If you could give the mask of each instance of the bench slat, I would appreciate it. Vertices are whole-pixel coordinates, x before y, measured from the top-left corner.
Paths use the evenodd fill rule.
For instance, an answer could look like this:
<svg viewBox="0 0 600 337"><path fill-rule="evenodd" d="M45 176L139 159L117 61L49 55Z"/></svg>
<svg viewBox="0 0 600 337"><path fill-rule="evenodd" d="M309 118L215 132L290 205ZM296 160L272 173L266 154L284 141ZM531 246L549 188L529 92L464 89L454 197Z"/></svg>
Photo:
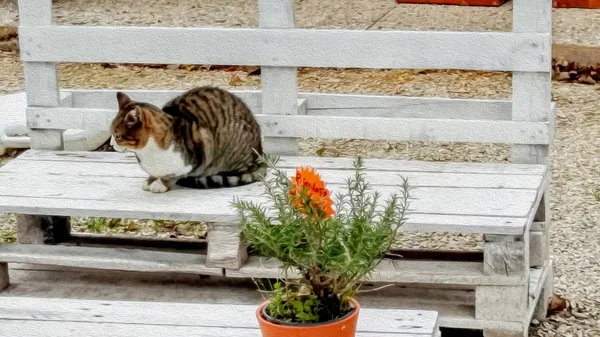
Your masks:
<svg viewBox="0 0 600 337"><path fill-rule="evenodd" d="M383 171L367 170L364 175L371 185L389 185L401 183L400 175L409 180L411 187L452 187L475 188L501 188L538 190L540 183L540 175L513 175L466 173L449 173L402 171ZM14 161L8 163L0 170L0 174L26 172L38 174L78 176L79 177L104 177L109 180L113 177L134 178L145 178L149 175L143 171L136 161L135 166L128 163L120 163L79 161L76 166L71 162L54 162L50 165L45 165L35 161ZM353 173L347 170L319 169L319 175L329 184L344 184L346 179ZM295 175L295 168L282 168L288 176ZM44 172L39 172L42 165Z"/></svg>
<svg viewBox="0 0 600 337"><path fill-rule="evenodd" d="M185 331L190 336L232 336L233 331L235 336L261 336L255 316L256 305L205 304L161 302L113 301L45 298L0 297L0 326L4 332L8 322L15 321L21 323L11 328L21 327L18 333L5 335L10 336L27 336L21 332L32 331L36 324L29 324L35 322L40 323L38 332L47 331L49 327L56 327L61 336L183 336ZM363 308L360 313L358 326L359 336L374 336L418 337L433 336L438 327L438 313L431 311L421 311ZM62 334L71 330L72 335Z"/></svg>
<svg viewBox="0 0 600 337"><path fill-rule="evenodd" d="M30 214L119 217L149 219L193 220L212 222L230 222L238 219L230 204L234 197L257 201L264 201L262 185L258 183L231 189L198 190L178 188L164 194L154 194L140 189L145 176L132 154L87 152L65 152L28 151L0 169L0 211ZM415 162L371 159L365 161L367 179L385 196L400 192L399 178L394 175L402 174L409 179L411 194L409 218L404 228L410 230L495 234L522 234L530 218L533 205L539 197L546 169L540 165L512 165ZM284 157L279 164L291 175L297 166L310 165L317 168L333 192L347 189L343 180L351 175L352 158L296 157Z"/></svg>
<svg viewBox="0 0 600 337"><path fill-rule="evenodd" d="M24 245L17 244L15 245L0 245L0 261L19 263L39 264L98 269L108 269L126 271L180 273L222 276L224 271L220 268L205 267L206 255L197 254L120 248L105 248L66 246Z"/></svg>
<svg viewBox="0 0 600 337"><path fill-rule="evenodd" d="M550 68L550 34L519 34L504 32L448 32L426 31L386 31L311 29L283 29L163 27L41 26L37 27L24 27L20 29L22 57L24 61L59 62L82 62L89 63L106 62L125 63L255 65L281 67L331 67L348 68L447 69L540 72L547 72ZM249 45L239 41L254 41Z"/></svg>
<svg viewBox="0 0 600 337"><path fill-rule="evenodd" d="M402 118L355 116L287 115L274 115L254 114L265 137L309 137L333 139L341 139L345 138L401 141L466 142L518 144L538 144L545 145L550 142L550 128L548 122L475 120L447 119ZM115 109L100 109L37 107L27 107L27 127L49 129L79 129L88 130L103 129L109 126L116 113Z"/></svg>
<svg viewBox="0 0 600 337"><path fill-rule="evenodd" d="M190 219L205 221L204 214L211 213L225 217L236 216L236 211L230 205L234 197L266 203L267 199L260 195L264 192L262 184L257 183L240 187L223 189L199 190L176 187L167 193L156 194L140 189L145 178L97 177L86 177L65 175L61 176L47 175L42 173L22 172L24 173L1 174L0 183L3 188L0 192L0 197L12 197L80 200L79 209L87 209L91 212L98 210L110 210L103 207L95 207L94 202L107 202L116 203L111 207L116 210L133 210L141 212L170 214L175 213L187 214ZM410 212L424 214L443 214L487 216L526 217L536 197L536 191L519 189L418 187L410 190ZM398 194L401 188L397 186L377 186L376 188L385 198L394 193ZM332 194L346 190L346 186L339 184L327 184ZM0 203L0 212L4 205ZM48 205L39 205L42 209Z"/></svg>
<svg viewBox="0 0 600 337"><path fill-rule="evenodd" d="M513 174L544 175L547 170L544 165L512 164L480 163L440 162L409 161L405 160L373 159L368 158L364 162L365 170L394 171L438 172L443 173L471 173L494 174ZM82 152L64 151L60 152L52 151L28 150L19 156L17 160L50 161L65 161L70 162L88 161L95 162L126 163L137 165L134 154L130 153L102 152ZM295 168L302 165L311 165L319 169L334 169L347 170L351 169L354 158L312 157L307 156L289 157L283 156L277 166L284 168Z"/></svg>

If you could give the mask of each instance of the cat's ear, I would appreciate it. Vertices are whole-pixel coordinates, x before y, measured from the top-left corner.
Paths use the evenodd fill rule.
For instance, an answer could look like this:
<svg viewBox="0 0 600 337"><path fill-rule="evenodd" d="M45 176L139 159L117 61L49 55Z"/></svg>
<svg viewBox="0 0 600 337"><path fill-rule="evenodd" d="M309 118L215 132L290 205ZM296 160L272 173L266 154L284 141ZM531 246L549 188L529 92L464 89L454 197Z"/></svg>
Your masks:
<svg viewBox="0 0 600 337"><path fill-rule="evenodd" d="M143 119L143 114L141 109L139 106L135 106L134 109L130 110L125 117L124 122L125 120L125 125L130 128L138 124L143 123L144 117Z"/></svg>
<svg viewBox="0 0 600 337"><path fill-rule="evenodd" d="M122 92L117 92L117 98L119 106L119 109L123 110L122 109L132 102L131 98L129 96Z"/></svg>

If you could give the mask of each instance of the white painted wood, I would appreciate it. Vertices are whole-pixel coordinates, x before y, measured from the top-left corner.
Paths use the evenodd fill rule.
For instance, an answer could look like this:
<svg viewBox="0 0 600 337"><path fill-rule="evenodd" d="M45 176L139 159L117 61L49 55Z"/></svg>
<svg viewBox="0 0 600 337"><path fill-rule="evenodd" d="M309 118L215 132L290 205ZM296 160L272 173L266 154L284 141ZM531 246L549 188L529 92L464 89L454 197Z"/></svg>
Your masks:
<svg viewBox="0 0 600 337"><path fill-rule="evenodd" d="M261 337L262 335L259 329L235 329L218 327L188 326L161 326L106 323L98 324L82 322L62 322L50 321L46 322L34 321L17 322L8 320L6 323L1 321L3 329L12 335L23 337L55 337L55 331L62 331L61 337L76 337L83 336L106 337L129 337L133 336L160 337L166 336L175 337L199 336L206 337L231 337L234 331L236 337ZM399 334L370 332L356 333L356 337L412 337L435 336L434 333L428 335L420 334Z"/></svg>
<svg viewBox="0 0 600 337"><path fill-rule="evenodd" d="M21 297L0 297L0 305L3 309L0 315L0 323L9 320L28 321L87 322L91 323L144 325L155 326L183 326L197 329L191 336L204 336L201 328L255 329L260 334L255 314L258 305L243 305L163 302L115 301ZM393 336L400 334L419 337L432 336L437 326L438 314L432 311L361 308L357 330L359 334L366 333L368 337L370 332L386 333Z"/></svg>
<svg viewBox="0 0 600 337"><path fill-rule="evenodd" d="M82 321L100 323L115 323L161 325L173 325L207 327L240 328L258 328L254 315L257 306L251 305L191 304L185 303L100 301L80 300L21 298L16 297L10 298L4 297L0 301L3 304L10 301L10 306L6 307L0 319L31 320L33 315L42 317L34 318L46 321ZM413 334L417 336L430 336L437 322L437 314L429 311L419 311L375 309L363 308L361 312L361 317L358 329L361 332L378 331L392 334L403 333ZM412 322L404 326L398 326L398 322ZM196 317L203 317L200 323Z"/></svg>
<svg viewBox="0 0 600 337"><path fill-rule="evenodd" d="M21 175L3 175L0 179L4 187L0 194L0 211L7 212L48 215L95 216L156 219L190 220L213 222L232 222L238 219L230 204L234 196L257 202L268 202L264 198L258 197L262 192L260 185L249 186L231 191L199 191L184 189L175 189L161 196L151 195L139 187L141 179L102 179L69 177L65 179L55 179L50 176L44 176L27 183ZM473 189L447 188L416 188L412 191L407 221L403 228L409 230L502 234L516 234L524 232L527 222L527 206L535 197L535 193L523 190ZM381 187L380 189L385 199L391 192L399 191ZM339 191L344 186L338 185L331 185L331 192Z"/></svg>
<svg viewBox="0 0 600 337"><path fill-rule="evenodd" d="M43 62L25 62L24 66L25 88L28 106L41 106L54 107L59 105L60 98L56 65L55 63ZM19 4L20 25L19 30L31 26L44 26L52 23L52 0L21 0ZM37 126L31 124L29 127L33 129L29 131L30 141L30 147L36 149L59 150L63 149L62 130L36 130ZM21 58L29 52L21 51ZM22 38L19 38L20 44L24 42Z"/></svg>
<svg viewBox="0 0 600 337"><path fill-rule="evenodd" d="M518 175L536 175L543 176L547 175L547 167L542 165L524 164L473 163L467 162L434 162L399 160L365 158L364 163L365 171L400 171L455 173L472 173ZM130 153L98 152L52 151L43 151L29 150L18 156L18 162L25 160L36 161L54 161L77 162L81 161L88 162L129 163L133 165L137 165L134 155ZM353 162L356 158L342 157L335 158L302 156L296 157L284 157L280 158L277 166L283 168L294 168L304 165L310 165L319 170L327 169L346 170L353 170Z"/></svg>
<svg viewBox="0 0 600 337"><path fill-rule="evenodd" d="M262 107L261 112L266 115L272 114L281 115L293 115L298 113L298 107L297 103L298 97L297 71L295 67L279 67L261 66ZM295 0L259 0L259 27L263 29L293 29L295 26ZM297 139L293 138L277 138L265 137L263 141L263 147L265 152L281 155L298 155L298 150Z"/></svg>
<svg viewBox="0 0 600 337"><path fill-rule="evenodd" d="M475 290L476 303L475 304L475 319L503 321L523 322L526 316L528 307L528 295L529 285L521 286L477 286Z"/></svg>
<svg viewBox="0 0 600 337"><path fill-rule="evenodd" d="M399 170L392 173L388 171L364 171L365 177L374 188L380 185L385 186L400 182L399 175L409 180L411 187L449 187L472 188L501 188L535 190L539 189L541 177L536 175L512 175L492 174L421 172ZM47 174L58 175L70 175L84 177L90 176L111 178L112 177L143 178L149 176L137 164L127 163L95 162L80 161L75 165L71 162L56 161L51 165L44 165ZM38 163L34 161L8 162L0 171L0 176L7 173L30 172L38 172ZM346 170L334 169L320 169L319 173L322 179L328 183L335 184L343 184L350 173ZM289 176L295 175L295 168L280 168Z"/></svg>
<svg viewBox="0 0 600 337"><path fill-rule="evenodd" d="M22 263L37 264L112 270L128 271L174 273L187 273L222 276L222 268L212 268L205 266L206 259L204 255L189 253L180 253L135 249L111 248L99 248L51 245L0 245L0 261L16 263Z"/></svg>
<svg viewBox="0 0 600 337"><path fill-rule="evenodd" d="M544 265L548 261L549 257L549 237L547 232L539 232L533 231L529 233L530 239L530 248L529 252L530 258L530 267L539 267Z"/></svg>
<svg viewBox="0 0 600 337"><path fill-rule="evenodd" d="M207 267L217 267L222 268L239 269L245 263L248 258L246 245L242 238L240 230L237 227L230 224L209 224L207 235L208 243L207 259L206 263Z"/></svg>
<svg viewBox="0 0 600 337"><path fill-rule="evenodd" d="M536 269L534 274L534 270L531 271L532 285L530 288L530 293L533 299L538 301L535 306L530 306L528 316L526 322L530 322L534 318L540 321L546 319L547 315L549 302L554 294L554 262L552 258L549 258L543 269ZM534 276L537 276L535 284L533 281Z"/></svg>
<svg viewBox="0 0 600 337"><path fill-rule="evenodd" d="M359 295L358 297L364 307L370 307L400 309L415 309L436 311L440 312L440 325L444 327L451 327L473 329L495 328L493 329L514 330L523 329L523 323L482 320L475 320L473 303L475 299L473 290L457 290L437 289L432 285L422 289L417 285L413 287L400 286L394 287L389 287L382 291ZM71 292L87 287L82 282L89 282L89 280L112 280L117 281L124 276L135 277L141 281L148 281L143 278L150 276L152 280L169 279L174 279L172 275L150 274L138 274L118 272L104 273L98 271L94 273L80 269L53 267L47 267L35 265L28 265L10 264L11 270L11 277L17 282L23 282L20 280L36 280L45 281L49 277L61 283L56 284L56 288L63 289L68 288L61 297L73 297ZM178 296L182 301L190 303L205 303L204 295L185 297L185 289ZM254 305L260 301L260 296L243 296L239 297L240 304L244 303ZM114 294L109 288L114 286L104 281L96 286L102 291ZM209 296L208 302L218 302L232 300L229 294L215 298ZM44 293L43 287L30 284L27 291ZM379 284L365 285L365 290L371 290L380 286ZM379 296L393 297L393 301L380 301ZM142 295L136 298L143 298L153 301L154 295ZM68 284L67 275L71 278L73 283L80 283L79 287ZM184 276L177 276L177 280L181 279L189 280L190 278ZM218 295L227 291L226 287L218 292ZM531 301L536 301L533 295ZM167 299L167 295L161 297Z"/></svg>
<svg viewBox="0 0 600 337"><path fill-rule="evenodd" d="M299 92L299 114L305 114L300 100L306 100L306 114L313 115L338 116L354 116L424 118L473 119L498 120L511 120L512 102L503 100L459 99L428 97L412 97L381 95L364 95L313 93ZM73 102L72 107L83 108L104 108L117 109L116 96L117 90L70 90L65 92L73 95ZM183 93L183 90L129 90L124 92L134 99L151 103L160 106L177 95ZM230 90L241 98L256 112L261 111L262 105L261 92L254 90Z"/></svg>
<svg viewBox="0 0 600 337"><path fill-rule="evenodd" d="M510 241L511 236L496 236L486 235L484 237L483 252L484 256L483 271L485 275L497 275L518 277L524 279L528 278L529 265L528 260L528 236L522 237L514 237L520 241Z"/></svg>
<svg viewBox="0 0 600 337"><path fill-rule="evenodd" d="M0 262L0 291L4 289L9 285L10 281L9 275L8 264L5 262Z"/></svg>
<svg viewBox="0 0 600 337"><path fill-rule="evenodd" d="M528 281L521 278L509 276L487 275L483 273L482 264L477 262L433 261L409 260L392 260L384 259L368 281L375 282L391 282L406 285L465 285L469 286L478 285L523 285ZM237 270L226 269L224 274L228 277L243 278L280 278L286 276L281 268L281 264L278 260L269 258L252 256L244 266ZM294 278L299 277L298 271L294 270L288 272L287 277Z"/></svg>
<svg viewBox="0 0 600 337"><path fill-rule="evenodd" d="M257 115L264 137L309 137L338 139L342 138L384 140L442 141L529 144L546 144L550 143L548 122L506 121L439 119L402 118L356 117L281 115L262 115ZM28 126L56 129L73 128L90 130L107 128L117 111L109 109L50 108L27 107Z"/></svg>
<svg viewBox="0 0 600 337"><path fill-rule="evenodd" d="M117 178L108 179L92 177L58 176L29 173L3 174L0 180L3 187L0 196L9 198L17 196L23 198L44 198L58 200L79 200L81 207L74 207L81 210L90 206L90 211L96 209L91 203L98 202L116 203L112 209L125 211L135 209L148 212L148 216L155 216L159 213L180 218L201 217L211 214L227 217L236 214L229 204L235 196L245 200L253 200L257 202L267 202L263 196L264 188L260 183L225 189L198 190L176 187L168 193L157 195L142 190L140 186L143 179ZM419 187L411 188L409 212L423 214L431 213L436 214L486 216L526 217L536 197L535 190L509 189L466 188ZM383 198L400 193L400 186L378 186L377 190L381 193ZM327 184L333 196L337 192L347 190L344 184ZM195 219L202 221L216 221L205 219ZM47 206L40 204L40 209ZM181 217L175 214L181 212Z"/></svg>
<svg viewBox="0 0 600 337"><path fill-rule="evenodd" d="M512 89L513 111L512 118L516 121L550 121L553 129L554 125L551 110L551 69L548 67L537 72L513 72ZM520 33L551 33L552 25L552 0L535 1L521 0L514 0L513 5L513 32ZM546 164L549 153L549 146L532 145L524 146L518 145L513 147L512 161L520 163L535 163ZM551 55L551 47L544 50L547 55Z"/></svg>
<svg viewBox="0 0 600 337"><path fill-rule="evenodd" d="M70 62L156 63L163 64L240 64L281 67L319 67L417 69L455 69L534 72L545 71L550 68L550 34L542 33L391 31L304 29L206 28L136 27L63 26L47 26L43 27L22 27L19 31L23 61Z"/></svg>

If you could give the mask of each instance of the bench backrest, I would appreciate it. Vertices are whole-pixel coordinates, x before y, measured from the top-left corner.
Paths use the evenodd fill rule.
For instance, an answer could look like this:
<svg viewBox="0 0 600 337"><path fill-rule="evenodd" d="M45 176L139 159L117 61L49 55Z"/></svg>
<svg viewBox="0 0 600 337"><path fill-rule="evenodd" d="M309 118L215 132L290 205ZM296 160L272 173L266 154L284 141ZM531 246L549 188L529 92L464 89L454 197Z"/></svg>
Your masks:
<svg viewBox="0 0 600 337"><path fill-rule="evenodd" d="M105 129L115 113L116 102L113 91L75 91L61 96L57 83L55 62L91 62L177 64L260 65L262 90L238 92L254 110L263 128L267 150L284 154L296 153L296 137L336 138L503 143L513 145L513 162L545 163L554 132L554 113L551 98L551 0L513 0L513 32L381 31L294 28L294 0L259 0L260 28L111 27L97 26L52 26L51 0L19 0L21 21L20 33L21 55L25 63L26 87L28 99L28 124L33 129L32 146L43 148L59 148L60 130L68 129ZM386 96L298 93L296 67L384 68L389 69L447 69L508 71L512 73L512 100L453 99ZM132 93L134 99L146 99L160 104L179 92L175 91L141 91Z"/></svg>

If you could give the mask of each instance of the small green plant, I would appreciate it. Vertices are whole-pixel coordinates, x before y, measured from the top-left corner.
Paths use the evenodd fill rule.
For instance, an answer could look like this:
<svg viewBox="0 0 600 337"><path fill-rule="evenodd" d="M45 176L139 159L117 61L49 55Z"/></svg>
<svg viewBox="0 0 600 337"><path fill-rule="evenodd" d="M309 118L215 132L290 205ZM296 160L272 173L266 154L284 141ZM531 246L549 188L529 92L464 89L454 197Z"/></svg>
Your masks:
<svg viewBox="0 0 600 337"><path fill-rule="evenodd" d="M597 188L594 192L594 195L597 201L600 201L600 190L598 189Z"/></svg>
<svg viewBox="0 0 600 337"><path fill-rule="evenodd" d="M85 224L89 231L95 233L99 233L106 232L109 228L109 221L107 218L101 217L93 217L88 219L85 223Z"/></svg>
<svg viewBox="0 0 600 337"><path fill-rule="evenodd" d="M0 233L0 242L9 243L15 243L17 240L16 233L12 232L3 232L5 233Z"/></svg>
<svg viewBox="0 0 600 337"><path fill-rule="evenodd" d="M336 193L334 203L325 184L312 168L303 167L296 169L296 176L290 178L282 171L276 168L277 158L263 157L270 173L264 181L265 187L264 196L271 202L268 206L236 199L233 203L238 212L240 226L246 240L252 250L262 256L276 258L283 263L285 277L276 283L269 296L268 315L279 320L298 323L311 323L326 322L343 316L351 310L351 300L396 241L398 231L405 221L405 212L408 206L408 181L401 176L400 195L393 195L383 202L381 194L371 190L363 172L363 161L360 157L354 162L355 174L346 180L345 191ZM299 272L300 277L293 277L295 271Z"/></svg>

